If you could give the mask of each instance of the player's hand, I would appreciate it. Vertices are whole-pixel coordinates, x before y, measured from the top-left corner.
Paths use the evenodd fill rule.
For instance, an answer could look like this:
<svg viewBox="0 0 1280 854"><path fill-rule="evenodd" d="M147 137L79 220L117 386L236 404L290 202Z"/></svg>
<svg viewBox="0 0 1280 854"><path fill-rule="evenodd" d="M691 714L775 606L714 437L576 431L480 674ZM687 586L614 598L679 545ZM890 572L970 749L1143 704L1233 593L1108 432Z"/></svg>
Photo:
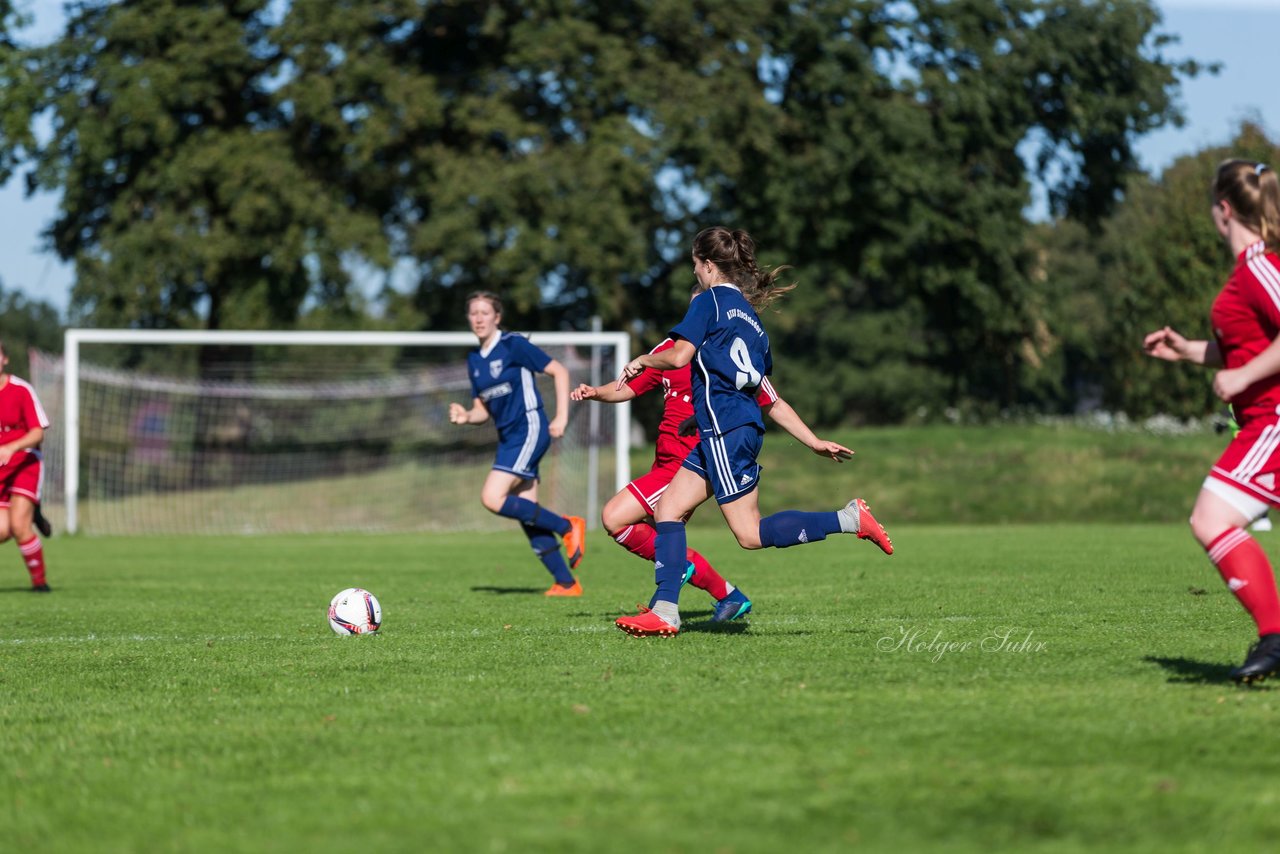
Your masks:
<svg viewBox="0 0 1280 854"><path fill-rule="evenodd" d="M1179 361L1186 358L1188 350L1188 340L1170 327L1165 327L1147 334L1144 339L1143 348L1148 355L1157 358L1170 361Z"/></svg>
<svg viewBox="0 0 1280 854"><path fill-rule="evenodd" d="M597 397L597 389L593 386L583 383L570 392L570 398L575 401L581 401L593 399Z"/></svg>
<svg viewBox="0 0 1280 854"><path fill-rule="evenodd" d="M1220 370L1214 375L1213 390L1222 401L1229 403L1252 384L1245 375L1242 368Z"/></svg>
<svg viewBox="0 0 1280 854"><path fill-rule="evenodd" d="M829 458L836 462L843 462L851 458L854 453L851 449L832 441L823 440L819 440L819 444L811 448L813 452L820 456Z"/></svg>
<svg viewBox="0 0 1280 854"><path fill-rule="evenodd" d="M624 368L617 382L616 387L617 390L622 390L626 383L632 379L640 375L646 367L640 363L640 358L638 357L629 362Z"/></svg>
<svg viewBox="0 0 1280 854"><path fill-rule="evenodd" d="M690 416L681 422L677 429L677 435L681 437L688 437L696 435L698 431L698 426L696 416Z"/></svg>
<svg viewBox="0 0 1280 854"><path fill-rule="evenodd" d="M567 424L567 417L558 416L549 423L548 431L552 438L561 438L564 434Z"/></svg>
<svg viewBox="0 0 1280 854"><path fill-rule="evenodd" d="M460 425L469 423L469 415L467 409L460 404L456 403L450 403L449 410L449 419L451 423Z"/></svg>
<svg viewBox="0 0 1280 854"><path fill-rule="evenodd" d="M8 464L15 452L13 448L7 445L0 446L0 466Z"/></svg>

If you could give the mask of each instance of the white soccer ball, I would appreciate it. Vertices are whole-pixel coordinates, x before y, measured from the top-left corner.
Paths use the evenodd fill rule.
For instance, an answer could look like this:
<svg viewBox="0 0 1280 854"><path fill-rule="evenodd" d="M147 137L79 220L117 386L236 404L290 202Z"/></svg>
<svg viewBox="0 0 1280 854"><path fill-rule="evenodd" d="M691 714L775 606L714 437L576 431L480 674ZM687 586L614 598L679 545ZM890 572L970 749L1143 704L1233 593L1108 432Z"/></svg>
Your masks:
<svg viewBox="0 0 1280 854"><path fill-rule="evenodd" d="M361 588L348 588L340 592L332 599L328 611L329 623L334 632L340 635L351 635L372 634L379 630L382 620L382 613L379 601L373 594Z"/></svg>

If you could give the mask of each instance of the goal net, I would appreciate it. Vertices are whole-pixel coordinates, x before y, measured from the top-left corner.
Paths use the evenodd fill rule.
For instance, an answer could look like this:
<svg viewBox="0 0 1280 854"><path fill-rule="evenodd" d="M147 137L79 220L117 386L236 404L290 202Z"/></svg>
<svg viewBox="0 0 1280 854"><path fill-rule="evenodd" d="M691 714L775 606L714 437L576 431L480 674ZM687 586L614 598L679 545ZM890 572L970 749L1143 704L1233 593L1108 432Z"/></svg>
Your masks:
<svg viewBox="0 0 1280 854"><path fill-rule="evenodd" d="M32 381L53 424L44 441L44 510L58 528L96 535L193 533L204 534L302 533L336 531L391 532L500 529L511 524L481 507L479 489L493 462L497 436L492 424L461 426L448 422L448 403L472 404L464 358L476 339L468 333L176 332L122 330L68 330L64 357L32 353ZM609 496L628 481L628 406L572 405L566 435L553 443L540 465L539 503L559 512L597 519L600 495ZM531 333L530 339L569 369L572 382L602 383L619 374L629 355L626 333ZM554 385L547 375L537 377L549 414L555 410Z"/></svg>

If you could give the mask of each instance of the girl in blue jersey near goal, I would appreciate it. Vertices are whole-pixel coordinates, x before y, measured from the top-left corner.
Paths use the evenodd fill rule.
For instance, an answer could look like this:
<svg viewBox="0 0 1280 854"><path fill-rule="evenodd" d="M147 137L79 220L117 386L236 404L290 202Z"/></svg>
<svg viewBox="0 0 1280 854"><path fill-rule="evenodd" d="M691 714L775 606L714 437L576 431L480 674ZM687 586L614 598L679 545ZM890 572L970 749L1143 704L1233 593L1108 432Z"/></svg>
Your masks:
<svg viewBox="0 0 1280 854"><path fill-rule="evenodd" d="M495 462L482 487L481 502L490 512L520 521L533 550L556 581L546 592L546 596L580 596L583 588L570 571L581 563L585 542L585 519L574 516L562 516L537 504L538 465L553 438L561 438L567 424L570 377L566 368L524 337L501 330L502 302L496 294L481 291L469 295L467 302L469 324L481 345L467 355L468 369L473 395L471 408L451 402L448 416L453 424L480 425L493 418L499 439ZM548 373L555 381L556 417L549 422L533 374ZM569 561L560 553L557 535L562 538Z"/></svg>
<svg viewBox="0 0 1280 854"><path fill-rule="evenodd" d="M892 541L861 498L854 498L841 510L825 512L784 511L762 518L758 506L759 463L764 427L755 394L772 367L768 336L756 312L792 288L775 283L782 267L765 274L756 263L754 242L746 232L717 226L703 230L693 240L692 259L699 289L682 321L669 334L676 344L667 350L643 355L627 364L618 382L619 388L646 368L668 371L692 363L693 400L700 438L662 496L654 512L657 532L655 563L656 593L640 614L617 619L618 628L634 636L674 636L680 629L678 599L685 565L686 541L684 518L712 495L742 548L785 547L820 541L830 534L850 533L872 541L887 554L893 554Z"/></svg>

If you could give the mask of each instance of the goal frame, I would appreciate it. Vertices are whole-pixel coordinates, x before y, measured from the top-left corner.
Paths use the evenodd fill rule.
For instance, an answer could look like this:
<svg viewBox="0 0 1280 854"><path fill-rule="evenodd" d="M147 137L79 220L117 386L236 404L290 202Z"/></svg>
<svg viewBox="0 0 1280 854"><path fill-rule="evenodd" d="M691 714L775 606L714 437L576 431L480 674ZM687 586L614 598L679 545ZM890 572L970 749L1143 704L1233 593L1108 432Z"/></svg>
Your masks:
<svg viewBox="0 0 1280 854"><path fill-rule="evenodd" d="M273 345L314 346L462 346L476 346L476 337L468 332L309 331L191 330L160 330L73 328L64 333L64 400L65 460L64 481L67 534L76 534L80 456L80 344ZM577 346L612 346L614 350L613 376L619 376L630 359L630 337L627 332L523 332L534 344ZM615 458L615 489L620 492L630 480L630 402L623 401L612 406L615 418L614 454ZM598 448L593 441L588 448L588 524L594 527L594 517L598 511ZM592 421L598 418L592 406Z"/></svg>

